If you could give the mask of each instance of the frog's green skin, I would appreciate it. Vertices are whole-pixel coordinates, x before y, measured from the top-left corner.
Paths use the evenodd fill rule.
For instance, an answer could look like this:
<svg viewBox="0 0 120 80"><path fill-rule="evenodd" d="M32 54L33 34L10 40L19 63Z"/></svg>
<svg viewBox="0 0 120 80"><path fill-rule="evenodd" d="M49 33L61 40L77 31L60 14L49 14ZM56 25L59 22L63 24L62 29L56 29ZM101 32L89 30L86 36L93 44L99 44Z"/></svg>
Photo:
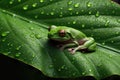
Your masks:
<svg viewBox="0 0 120 80"><path fill-rule="evenodd" d="M91 37L87 37L85 34L78 30L64 26L57 26L57 27L53 25L54 26L51 26L49 31L48 36L49 39L57 42L61 44L60 45L62 44L62 47L59 49L63 50L64 48L71 47L67 50L69 51L73 54L74 53L78 50L86 50L87 49L89 51L95 51L96 47L96 43L94 39ZM61 34L62 33L64 34ZM69 43L66 43L67 42Z"/></svg>

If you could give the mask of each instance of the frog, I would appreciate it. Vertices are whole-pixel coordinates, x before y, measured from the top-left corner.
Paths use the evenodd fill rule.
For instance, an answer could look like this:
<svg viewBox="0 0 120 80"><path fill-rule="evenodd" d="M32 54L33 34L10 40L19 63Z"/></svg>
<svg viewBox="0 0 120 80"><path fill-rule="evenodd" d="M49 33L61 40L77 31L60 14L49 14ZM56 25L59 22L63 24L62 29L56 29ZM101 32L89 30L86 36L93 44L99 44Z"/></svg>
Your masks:
<svg viewBox="0 0 120 80"><path fill-rule="evenodd" d="M81 31L71 27L63 26L58 26L52 25L49 27L48 34L48 39L56 43L57 43L56 47L59 47L60 50L63 50L67 48L68 51L72 54L76 53L77 51L86 52L84 53L91 52L92 52L96 50L96 42L94 38L92 37L88 37Z"/></svg>

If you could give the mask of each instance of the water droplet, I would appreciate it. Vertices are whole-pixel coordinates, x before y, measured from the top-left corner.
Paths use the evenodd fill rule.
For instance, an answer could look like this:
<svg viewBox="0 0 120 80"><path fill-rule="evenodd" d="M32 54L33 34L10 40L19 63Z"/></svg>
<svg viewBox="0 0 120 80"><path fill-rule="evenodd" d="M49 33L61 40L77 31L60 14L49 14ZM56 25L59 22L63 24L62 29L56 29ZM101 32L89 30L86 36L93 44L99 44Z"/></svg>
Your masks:
<svg viewBox="0 0 120 80"><path fill-rule="evenodd" d="M89 8L93 5L89 2L87 4L88 9Z"/></svg>
<svg viewBox="0 0 120 80"><path fill-rule="evenodd" d="M38 15L36 15L33 17L37 19L38 17Z"/></svg>
<svg viewBox="0 0 120 80"><path fill-rule="evenodd" d="M19 46L15 49L17 50L21 50L19 49L23 46Z"/></svg>
<svg viewBox="0 0 120 80"><path fill-rule="evenodd" d="M45 0L40 0L41 3L45 2L43 1Z"/></svg>
<svg viewBox="0 0 120 80"><path fill-rule="evenodd" d="M77 3L73 6L76 8L80 7L79 6L79 3Z"/></svg>
<svg viewBox="0 0 120 80"><path fill-rule="evenodd" d="M111 42L112 43L114 43L113 39Z"/></svg>
<svg viewBox="0 0 120 80"><path fill-rule="evenodd" d="M73 21L73 24L76 24L76 21Z"/></svg>
<svg viewBox="0 0 120 80"><path fill-rule="evenodd" d="M72 11L74 9L72 8L68 8L69 11Z"/></svg>
<svg viewBox="0 0 120 80"><path fill-rule="evenodd" d="M75 76L76 74L76 72L75 72L71 75Z"/></svg>
<svg viewBox="0 0 120 80"><path fill-rule="evenodd" d="M85 75L85 72L83 72L82 75Z"/></svg>
<svg viewBox="0 0 120 80"><path fill-rule="evenodd" d="M79 14L79 12L76 12L76 14Z"/></svg>
<svg viewBox="0 0 120 80"><path fill-rule="evenodd" d="M21 0L18 0L18 2L21 2Z"/></svg>
<svg viewBox="0 0 120 80"><path fill-rule="evenodd" d="M89 69L89 73L90 72L93 70Z"/></svg>
<svg viewBox="0 0 120 80"><path fill-rule="evenodd" d="M37 5L37 3L35 3L31 5L33 6L31 7L36 7Z"/></svg>
<svg viewBox="0 0 120 80"><path fill-rule="evenodd" d="M58 69L58 71L61 71L61 69Z"/></svg>
<svg viewBox="0 0 120 80"><path fill-rule="evenodd" d="M68 4L70 5L74 2L71 1L69 1Z"/></svg>
<svg viewBox="0 0 120 80"><path fill-rule="evenodd" d="M34 34L31 34L30 37L33 38L34 38Z"/></svg>
<svg viewBox="0 0 120 80"><path fill-rule="evenodd" d="M59 17L63 17L62 13L61 15L60 13Z"/></svg>
<svg viewBox="0 0 120 80"><path fill-rule="evenodd" d="M18 57L22 54L19 52L18 53L17 52L15 56Z"/></svg>
<svg viewBox="0 0 120 80"><path fill-rule="evenodd" d="M105 45L105 42L103 42L102 45Z"/></svg>
<svg viewBox="0 0 120 80"><path fill-rule="evenodd" d="M11 0L9 3L9 4L13 4L14 0Z"/></svg>
<svg viewBox="0 0 120 80"><path fill-rule="evenodd" d="M65 69L65 65L64 64L61 68L61 69Z"/></svg>
<svg viewBox="0 0 120 80"><path fill-rule="evenodd" d="M50 0L51 3L53 0Z"/></svg>
<svg viewBox="0 0 120 80"><path fill-rule="evenodd" d="M29 21L29 23L32 23L34 21Z"/></svg>
<svg viewBox="0 0 120 80"><path fill-rule="evenodd" d="M84 12L84 10L81 10L81 12Z"/></svg>
<svg viewBox="0 0 120 80"><path fill-rule="evenodd" d="M28 29L32 30L35 28L31 27Z"/></svg>
<svg viewBox="0 0 120 80"><path fill-rule="evenodd" d="M40 40L41 36L40 34L36 34L35 36L38 40L39 38Z"/></svg>
<svg viewBox="0 0 120 80"><path fill-rule="evenodd" d="M89 10L89 14L92 14L91 10L90 12Z"/></svg>
<svg viewBox="0 0 120 80"><path fill-rule="evenodd" d="M6 36L11 32L7 31L5 32L4 32L0 35L4 37Z"/></svg>
<svg viewBox="0 0 120 80"><path fill-rule="evenodd" d="M33 59L35 56L35 54L32 54Z"/></svg>
<svg viewBox="0 0 120 80"><path fill-rule="evenodd" d="M23 10L27 10L28 9L28 5L24 5L26 6L23 6Z"/></svg>
<svg viewBox="0 0 120 80"><path fill-rule="evenodd" d="M2 42L5 42L6 40L6 38L2 39Z"/></svg>
<svg viewBox="0 0 120 80"><path fill-rule="evenodd" d="M41 14L44 14L44 11L42 11Z"/></svg>
<svg viewBox="0 0 120 80"><path fill-rule="evenodd" d="M95 15L97 17L101 16L100 15L99 11L97 11Z"/></svg>
<svg viewBox="0 0 120 80"><path fill-rule="evenodd" d="M82 24L82 28L86 27L85 26L85 24Z"/></svg>
<svg viewBox="0 0 120 80"><path fill-rule="evenodd" d="M64 8L61 7L60 9L62 10Z"/></svg>
<svg viewBox="0 0 120 80"><path fill-rule="evenodd" d="M52 63L51 65L49 65L50 68L54 68L53 67Z"/></svg>
<svg viewBox="0 0 120 80"><path fill-rule="evenodd" d="M52 15L54 15L54 12L49 13Z"/></svg>
<svg viewBox="0 0 120 80"><path fill-rule="evenodd" d="M15 15L17 14L13 14L13 17L17 16Z"/></svg>
<svg viewBox="0 0 120 80"><path fill-rule="evenodd" d="M10 46L13 46L13 44L10 44Z"/></svg>
<svg viewBox="0 0 120 80"><path fill-rule="evenodd" d="M119 33L120 32L116 32L117 36Z"/></svg>
<svg viewBox="0 0 120 80"><path fill-rule="evenodd" d="M108 56L111 58L114 56L110 55Z"/></svg>

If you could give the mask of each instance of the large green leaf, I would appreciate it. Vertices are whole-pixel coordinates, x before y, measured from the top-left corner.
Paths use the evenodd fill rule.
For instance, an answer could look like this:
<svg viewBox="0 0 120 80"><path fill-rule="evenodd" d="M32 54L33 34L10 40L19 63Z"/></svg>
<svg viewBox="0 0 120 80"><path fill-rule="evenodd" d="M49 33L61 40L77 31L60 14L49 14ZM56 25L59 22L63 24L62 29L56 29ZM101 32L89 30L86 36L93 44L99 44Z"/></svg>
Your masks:
<svg viewBox="0 0 120 80"><path fill-rule="evenodd" d="M88 76L92 76L96 78L96 79L100 79L113 75L120 75L120 63L119 65L120 57L120 5L113 2L109 0L54 0L4 0L0 0L0 53L4 53L3 54L15 59L19 60L27 64L32 66L41 71L46 75L52 77L62 78L66 78ZM80 52L76 52L73 56L67 50L61 51L52 45L49 41L47 37L48 30L47 32L48 25L46 24L62 25L66 25L66 26L75 28L79 30L82 30L87 36L91 36L95 38L96 42L98 43L97 50L94 52L86 54Z"/></svg>

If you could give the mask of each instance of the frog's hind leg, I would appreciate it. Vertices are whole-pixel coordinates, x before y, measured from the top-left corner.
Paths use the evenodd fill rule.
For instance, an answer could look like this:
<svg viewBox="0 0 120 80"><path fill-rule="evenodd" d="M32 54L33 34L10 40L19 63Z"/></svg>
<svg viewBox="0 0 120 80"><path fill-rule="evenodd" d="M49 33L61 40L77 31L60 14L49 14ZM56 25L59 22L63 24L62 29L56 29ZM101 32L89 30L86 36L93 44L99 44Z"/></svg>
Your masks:
<svg viewBox="0 0 120 80"><path fill-rule="evenodd" d="M96 50L96 43L93 43L92 45L88 47L88 51L91 52Z"/></svg>

